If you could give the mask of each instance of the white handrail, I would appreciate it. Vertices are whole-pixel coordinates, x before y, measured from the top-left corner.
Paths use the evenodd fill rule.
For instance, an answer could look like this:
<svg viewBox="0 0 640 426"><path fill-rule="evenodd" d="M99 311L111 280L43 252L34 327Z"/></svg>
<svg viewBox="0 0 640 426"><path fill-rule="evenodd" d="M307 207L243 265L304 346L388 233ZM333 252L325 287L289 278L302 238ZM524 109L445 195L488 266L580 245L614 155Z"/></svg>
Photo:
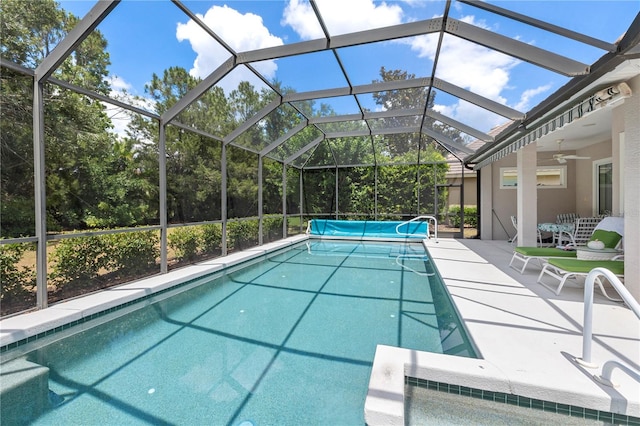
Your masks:
<svg viewBox="0 0 640 426"><path fill-rule="evenodd" d="M428 261L429 259L427 255L408 255L400 255L396 257L396 264L418 275L430 277L435 275L435 272L430 273L428 272L420 272L400 262L400 259L426 260Z"/></svg>
<svg viewBox="0 0 640 426"><path fill-rule="evenodd" d="M576 362L588 368L596 368L599 366L591 362L592 328L594 289L595 282L600 276L604 276L611 284L621 297L624 302L635 314L638 319L640 319L640 305L634 298L615 274L606 268L598 267L590 271L586 278L584 289L584 313L582 358L577 358Z"/></svg>
<svg viewBox="0 0 640 426"><path fill-rule="evenodd" d="M396 226L396 234L403 236L410 236L415 234L401 233L399 230L400 227L409 224L409 223L423 219L428 219L429 221L433 221L434 225L434 238L436 243L438 242L437 239L438 226L436 217L428 215L421 215L407 221L403 222ZM426 236L428 240L430 238L429 229L429 223L427 223L427 229Z"/></svg>
<svg viewBox="0 0 640 426"><path fill-rule="evenodd" d="M640 373L617 361L613 360L608 360L610 361L605 362L602 369L602 376L594 376L597 381L602 384L612 387L618 387L618 384L612 381L612 375L614 368L618 368L622 371L626 373L640 383Z"/></svg>

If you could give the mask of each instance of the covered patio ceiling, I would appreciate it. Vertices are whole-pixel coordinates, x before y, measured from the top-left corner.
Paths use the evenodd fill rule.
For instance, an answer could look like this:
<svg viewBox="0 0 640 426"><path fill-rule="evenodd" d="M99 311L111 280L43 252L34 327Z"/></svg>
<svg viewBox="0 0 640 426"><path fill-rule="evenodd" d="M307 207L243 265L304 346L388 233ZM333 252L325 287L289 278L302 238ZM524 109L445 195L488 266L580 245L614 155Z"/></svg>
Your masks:
<svg viewBox="0 0 640 426"><path fill-rule="evenodd" d="M145 3L145 7L169 7L175 22L196 27L207 48L218 51L217 61L200 70L201 82L161 115L152 108L93 93L57 79L55 71L95 28L126 14L145 12L128 1L105 0L97 2L66 38L32 71L39 82L48 81L158 119L162 125L175 125L299 168L313 168L429 162L421 153L430 145L454 162L477 163L521 138L525 133L612 83L624 80L625 74L639 70L640 4L630 16L608 16L607 1L575 3L575 18L553 14L552 3L518 2L483 2L470 0L414 2L353 2L375 8L380 19L361 22L357 17L336 13L336 2L319 0L279 2L205 2L172 0L173 5L159 2ZM181 120L181 114L212 88L244 79L272 94L273 101L227 135L208 128L195 128ZM230 7L261 18L255 21L270 33L257 47L248 49L231 36L209 13L222 13ZM261 129L272 114L295 114L298 125L281 127L278 139L269 141L264 131L258 139L241 137L250 129ZM281 28L275 28L263 17L265 8L281 8ZM593 22L582 22L584 12L605 25L607 38L596 37ZM396 156L393 144L404 143L403 156ZM469 147L470 141L484 141L478 151ZM497 91L494 79L508 79ZM291 19L294 7L304 21ZM602 108L599 122L606 122L607 112ZM533 39L522 39L524 34L535 34ZM500 66L483 66L483 60ZM243 30L249 34L257 28L247 28ZM3 60L2 65L18 68Z"/></svg>

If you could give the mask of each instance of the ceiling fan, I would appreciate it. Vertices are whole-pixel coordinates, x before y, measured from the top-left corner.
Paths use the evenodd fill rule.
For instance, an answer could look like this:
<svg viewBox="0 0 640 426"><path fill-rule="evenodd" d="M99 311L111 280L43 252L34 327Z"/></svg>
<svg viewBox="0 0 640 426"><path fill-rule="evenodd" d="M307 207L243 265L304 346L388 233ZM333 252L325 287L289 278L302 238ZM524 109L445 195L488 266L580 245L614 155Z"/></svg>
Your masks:
<svg viewBox="0 0 640 426"><path fill-rule="evenodd" d="M558 144L558 153L553 155L553 159L557 161L558 163L563 164L567 162L567 160L573 160L590 159L590 157L579 156L571 154L563 154L559 151L561 151L561 144L563 140L564 139L559 139L556 141Z"/></svg>

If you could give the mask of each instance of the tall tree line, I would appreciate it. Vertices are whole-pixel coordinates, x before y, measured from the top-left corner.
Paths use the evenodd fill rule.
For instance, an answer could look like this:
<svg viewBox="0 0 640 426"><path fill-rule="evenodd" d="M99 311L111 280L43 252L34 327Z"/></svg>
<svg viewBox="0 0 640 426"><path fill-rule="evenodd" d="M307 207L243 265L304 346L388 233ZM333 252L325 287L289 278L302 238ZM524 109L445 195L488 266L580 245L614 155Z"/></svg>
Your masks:
<svg viewBox="0 0 640 426"><path fill-rule="evenodd" d="M124 227L159 223L159 129L156 121L135 113L130 113L126 135L115 134L109 107L98 100L46 83L44 95L44 130L47 224L50 231ZM1 237L29 236L35 233L32 113L32 78L2 67L0 94L0 209ZM221 219L221 142L169 124L166 128L167 210L169 222L196 222ZM0 6L2 39L0 54L6 59L29 68L35 68L77 23L78 18L66 12L53 0L34 1L2 0ZM177 121L220 138L224 137L274 99L276 93L269 89L258 89L243 81L236 89L227 94L219 87L213 87L177 117ZM317 164L333 162L337 157L345 164L371 163L375 147L378 162L413 163L419 148L422 161L437 161L445 159L432 142L420 137L392 136L378 142L363 138L326 140L309 154ZM110 94L108 42L96 29L54 73L54 77L105 95ZM229 145L227 152L228 217L257 216L258 155ZM445 167L435 173L410 166L378 169L387 198L382 204L391 211L415 208L416 191L444 179ZM145 88L146 100L151 100L157 113L162 114L201 81L176 65L152 76ZM283 105L238 137L234 144L258 151L297 125L303 117L293 108ZM373 167L357 167L346 173L339 173L340 211L373 211L371 189L362 183L373 181ZM312 211L332 208L335 175L330 171L305 173L306 208ZM264 161L265 213L281 213L282 165L275 161ZM426 89L413 89L411 93L398 91L373 94L376 103L384 108L412 108L417 99L426 97ZM284 159L318 136L318 129L307 128L277 150ZM295 210L298 201L297 174L291 169L288 175L289 211ZM316 110L312 101L297 105L305 114L334 115L332 107L322 104ZM382 68L381 80L414 77L402 71ZM275 80L272 85L283 94L292 91ZM428 102L433 105L434 92Z"/></svg>

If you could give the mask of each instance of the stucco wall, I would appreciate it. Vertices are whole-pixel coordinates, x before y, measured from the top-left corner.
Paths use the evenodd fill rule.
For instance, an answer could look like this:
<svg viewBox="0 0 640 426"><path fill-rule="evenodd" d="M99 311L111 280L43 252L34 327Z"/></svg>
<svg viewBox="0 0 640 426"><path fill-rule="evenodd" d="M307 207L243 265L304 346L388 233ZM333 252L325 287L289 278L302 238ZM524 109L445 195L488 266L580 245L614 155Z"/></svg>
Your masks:
<svg viewBox="0 0 640 426"><path fill-rule="evenodd" d="M506 167L516 167L516 153L494 163L492 169L493 191L493 220L492 224L493 230L492 239L506 239L512 236L516 232L511 223L510 216L517 214L517 192L516 188L500 189L500 169ZM567 165L567 188L550 188L538 189L538 207L537 212L538 222L555 222L557 214L564 213L576 213L576 199L574 195L576 188L575 162L568 161ZM546 152L538 154L538 166L549 166L557 164L552 158L553 152Z"/></svg>
<svg viewBox="0 0 640 426"><path fill-rule="evenodd" d="M465 205L477 205L477 180L475 174L467 176L465 173L464 186ZM460 187L450 187L448 199L449 205L456 205L460 204ZM448 179L448 183L459 185L462 180L461 176Z"/></svg>
<svg viewBox="0 0 640 426"><path fill-rule="evenodd" d="M576 213L583 217L593 216L595 212L593 208L593 162L599 160L612 157L612 151L611 140L606 141L577 150L576 155L590 157L590 160L574 160L576 181L581 183L576 188Z"/></svg>

